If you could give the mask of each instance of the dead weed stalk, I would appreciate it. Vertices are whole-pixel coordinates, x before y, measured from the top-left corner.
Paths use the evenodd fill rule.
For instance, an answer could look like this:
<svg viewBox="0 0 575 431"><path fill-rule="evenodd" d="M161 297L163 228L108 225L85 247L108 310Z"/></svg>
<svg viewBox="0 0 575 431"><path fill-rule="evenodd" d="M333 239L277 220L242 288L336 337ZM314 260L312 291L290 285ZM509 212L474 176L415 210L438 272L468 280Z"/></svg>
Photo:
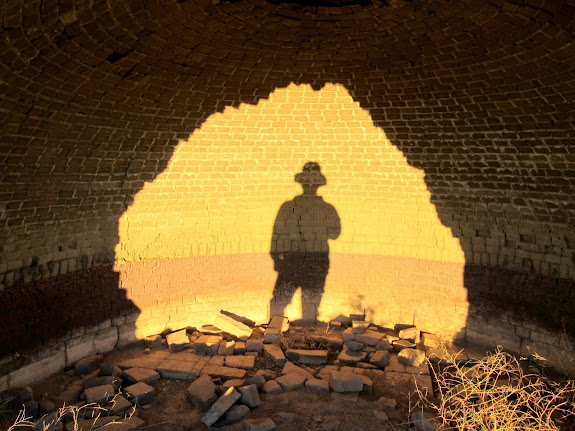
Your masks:
<svg viewBox="0 0 575 431"><path fill-rule="evenodd" d="M122 424L122 421L129 419L135 414L135 407L133 407L127 416L121 420L117 420L107 421L103 424L99 424L99 420L105 418L106 409L101 407L93 403L82 406L65 405L58 409L57 413L51 418L45 421L43 425L42 431L57 429L57 424L71 422L73 431L92 431L103 430L114 425ZM6 431L19 431L27 429L37 429L36 423L31 421L32 418L26 416L25 408L19 411L14 423ZM96 412L91 418L86 420L85 424L81 424L80 420L82 417L81 410L91 408ZM114 403L116 397L110 401Z"/></svg>
<svg viewBox="0 0 575 431"><path fill-rule="evenodd" d="M574 414L575 384L574 380L558 383L538 375L525 374L517 359L499 349L471 365L456 362L456 357L444 351L444 359L449 365L440 373L434 372L438 387L439 401L433 404L418 387L420 405L434 411L445 428L461 431L548 431L559 430L565 419Z"/></svg>

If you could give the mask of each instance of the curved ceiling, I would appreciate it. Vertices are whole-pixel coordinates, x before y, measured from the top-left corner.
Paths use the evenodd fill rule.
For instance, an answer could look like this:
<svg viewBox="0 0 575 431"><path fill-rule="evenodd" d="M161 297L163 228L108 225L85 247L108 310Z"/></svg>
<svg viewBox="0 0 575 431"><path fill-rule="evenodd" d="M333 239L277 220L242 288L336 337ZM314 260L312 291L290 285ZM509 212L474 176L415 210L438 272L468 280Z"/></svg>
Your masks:
<svg viewBox="0 0 575 431"><path fill-rule="evenodd" d="M98 83L97 88L89 88L94 92L105 92L127 81L136 82L145 81L151 90L182 89L181 84L186 82L197 85L218 79L224 81L229 77L256 82L288 73L310 78L358 77L374 69L420 81L428 77L448 77L454 74L477 75L473 79L481 80L481 74L512 74L519 77L528 70L531 75L537 70L542 77L549 71L558 72L572 68L575 8L572 1L425 0L378 2L367 5L352 5L324 7L285 2L276 4L263 0L224 1L217 4L210 0L117 0L93 2L22 0L6 2L3 6L5 36L1 45L4 80L9 84L51 97L87 95L86 83Z"/></svg>

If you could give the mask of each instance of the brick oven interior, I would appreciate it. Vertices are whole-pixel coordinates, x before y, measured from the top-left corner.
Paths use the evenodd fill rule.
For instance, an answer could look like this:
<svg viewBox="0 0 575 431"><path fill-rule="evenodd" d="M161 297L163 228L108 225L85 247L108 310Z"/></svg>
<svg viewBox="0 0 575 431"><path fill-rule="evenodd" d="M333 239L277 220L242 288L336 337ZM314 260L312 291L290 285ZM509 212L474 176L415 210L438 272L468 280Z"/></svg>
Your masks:
<svg viewBox="0 0 575 431"><path fill-rule="evenodd" d="M0 5L2 32L0 40L0 179L0 390L34 383L76 362L87 353L103 353L164 331L211 324L221 310L264 324L274 315L285 315L293 322L328 322L357 314L383 328L406 323L439 336L443 341L498 346L520 355L540 354L553 366L575 374L575 3L571 0L373 0L369 1L163 0L4 0Z"/></svg>

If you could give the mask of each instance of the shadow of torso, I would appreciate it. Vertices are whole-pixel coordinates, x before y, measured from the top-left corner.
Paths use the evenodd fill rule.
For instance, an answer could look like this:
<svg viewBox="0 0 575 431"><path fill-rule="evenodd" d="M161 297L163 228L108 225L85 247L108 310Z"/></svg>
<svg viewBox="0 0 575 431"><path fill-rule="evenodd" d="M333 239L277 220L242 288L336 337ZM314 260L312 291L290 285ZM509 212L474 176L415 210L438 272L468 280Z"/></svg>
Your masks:
<svg viewBox="0 0 575 431"><path fill-rule="evenodd" d="M274 269L278 272L278 276L270 305L270 314L283 315L285 306L291 302L295 292L300 287L302 291L302 320L316 320L317 312L324 290L325 282L329 269L329 250L328 239L335 239L339 236L341 229L340 220L337 212L332 205L324 201L321 196L304 194L284 203L278 212L274 225L271 247L271 256L274 262Z"/></svg>

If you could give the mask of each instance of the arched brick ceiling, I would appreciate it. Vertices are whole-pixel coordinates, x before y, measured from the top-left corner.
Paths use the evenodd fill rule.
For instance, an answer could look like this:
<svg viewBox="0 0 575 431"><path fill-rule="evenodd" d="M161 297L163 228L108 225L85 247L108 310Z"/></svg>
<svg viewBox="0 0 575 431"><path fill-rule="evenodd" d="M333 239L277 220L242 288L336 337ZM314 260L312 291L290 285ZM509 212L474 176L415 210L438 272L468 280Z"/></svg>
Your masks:
<svg viewBox="0 0 575 431"><path fill-rule="evenodd" d="M353 77L374 69L404 74L413 79L470 75L481 81L481 74L503 73L517 75L538 73L541 77L570 70L573 65L573 50L575 6L571 1L530 0L526 1L455 1L423 0L337 7L314 7L288 3L273 4L263 0L226 1L216 4L210 0L54 1L6 1L2 8L5 37L0 46L4 68L2 75L8 86L51 98L72 99L78 102L101 95L126 82L145 82L151 92L186 91L186 82L196 84L225 78L259 81L271 74L311 75L318 78ZM88 95L86 83L99 84Z"/></svg>

